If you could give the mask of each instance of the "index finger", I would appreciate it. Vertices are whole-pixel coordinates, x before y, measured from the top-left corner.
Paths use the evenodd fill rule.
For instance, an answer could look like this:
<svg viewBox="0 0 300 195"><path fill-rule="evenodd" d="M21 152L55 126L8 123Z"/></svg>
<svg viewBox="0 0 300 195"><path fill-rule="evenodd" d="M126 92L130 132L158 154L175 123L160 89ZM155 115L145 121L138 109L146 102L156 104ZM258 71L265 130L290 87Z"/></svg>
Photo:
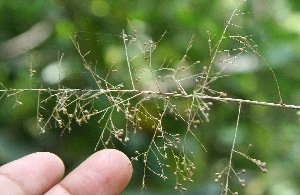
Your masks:
<svg viewBox="0 0 300 195"><path fill-rule="evenodd" d="M120 194L124 189L128 183L131 177L132 173L132 166L127 156L123 153L117 150L113 149L105 149L95 153L91 156L68 175L58 184L45 194L48 194L46 195L57 194L63 195L68 194L83 194L87 195L102 194L111 195L116 194Z"/></svg>

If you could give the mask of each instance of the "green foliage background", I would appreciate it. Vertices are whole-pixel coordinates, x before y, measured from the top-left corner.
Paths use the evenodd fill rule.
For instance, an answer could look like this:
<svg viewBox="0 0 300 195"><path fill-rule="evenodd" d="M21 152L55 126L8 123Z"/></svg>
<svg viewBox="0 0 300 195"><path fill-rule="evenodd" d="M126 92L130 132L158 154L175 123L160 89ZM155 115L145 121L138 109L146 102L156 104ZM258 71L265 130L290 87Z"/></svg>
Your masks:
<svg viewBox="0 0 300 195"><path fill-rule="evenodd" d="M7 88L28 88L30 84L29 70L31 64L37 72L31 80L32 88L48 87L56 88L57 84L50 85L42 80L41 73L46 67L58 61L58 55L64 53L62 65L66 77L60 84L69 88L93 88L93 82L82 66L82 62L70 38L76 31L80 37L79 42L82 50L92 52L87 56L87 60L94 63L103 77L114 61L125 62L123 42L120 37L122 29L130 30L127 18L139 34L157 41L167 29L166 34L159 45L159 50L154 58L160 63L166 58L176 61L180 60L184 54L191 37L195 34L193 45L188 57L192 61L201 60L201 68L209 62L208 31L217 38L224 29L225 24L239 0L181 0L163 1L153 0L149 1L101 0L75 0L71 1L61 0L44 1L34 0L30 1L16 0L14 1L0 1L0 51L4 42L28 30L40 21L46 21L49 25L51 34L47 40L31 50L16 56L0 55L0 82ZM293 110L245 105L242 109L240 125L237 140L237 150L246 152L249 143L253 145L247 153L254 158L267 162L268 173L264 174L252 163L239 156L234 157L234 166L237 170L245 168L246 187L241 188L236 179L232 179L231 186L243 194L299 194L300 169L300 116ZM300 2L296 0L249 0L241 9L247 14L240 17L241 30L235 27L228 31L232 35L253 35L259 53L268 61L277 76L282 92L284 103L289 104L300 105L300 66ZM50 129L42 135L36 127L36 110L37 94L29 92L17 96L22 105L15 106L16 96L4 97L0 100L0 163L3 164L35 151L50 151L60 156L65 163L69 172L93 152L101 131L96 122L80 126L74 125L72 132L61 135L61 129ZM187 194L218 194L222 188L214 182L214 173L222 170L228 161L238 112L238 105L233 103L214 102L210 115L210 123L201 124L195 133L207 150L206 153L196 140L190 140L194 148L196 169L193 183L187 185ZM212 86L227 93L229 97L271 102L278 102L276 87L271 73L263 63L259 62L260 66L254 70L241 72L235 71L230 72L228 77L220 78ZM146 193L165 194L174 192L174 182L171 174L168 181L162 182L161 178L149 173ZM144 140L151 139L151 132L143 132L134 136L127 148L121 145L117 147L130 156L134 150L146 147ZM142 161L134 164L134 174L132 180L124 194L140 193L142 173ZM177 131L171 116L167 125L171 131ZM236 48L229 41L222 45L223 49Z"/></svg>

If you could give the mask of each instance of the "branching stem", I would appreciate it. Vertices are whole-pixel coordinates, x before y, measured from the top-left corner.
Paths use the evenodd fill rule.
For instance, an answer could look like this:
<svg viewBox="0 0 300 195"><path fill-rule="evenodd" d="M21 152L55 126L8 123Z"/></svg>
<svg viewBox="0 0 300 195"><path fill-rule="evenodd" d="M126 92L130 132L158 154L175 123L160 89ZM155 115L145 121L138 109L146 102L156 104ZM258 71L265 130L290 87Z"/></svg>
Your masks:
<svg viewBox="0 0 300 195"><path fill-rule="evenodd" d="M228 98L216 96L201 95L195 94L180 94L171 92L169 93L165 93L153 91L130 90L122 89L124 90L118 89L72 89L68 88L62 89L55 89L47 88L49 89L43 88L44 89L35 88L33 89L0 89L0 92L6 93L10 93L9 96L13 95L18 93L31 91L42 92L87 92L103 94L111 93L115 92L116 93L128 93L146 95L156 95L169 97L186 98L196 98L204 100L218 101L223 102L234 102L243 104L247 104L265 106L283 108L291 109L300 110L300 106L292 105L288 104L276 103L265 102L252 100L237 99L233 98Z"/></svg>

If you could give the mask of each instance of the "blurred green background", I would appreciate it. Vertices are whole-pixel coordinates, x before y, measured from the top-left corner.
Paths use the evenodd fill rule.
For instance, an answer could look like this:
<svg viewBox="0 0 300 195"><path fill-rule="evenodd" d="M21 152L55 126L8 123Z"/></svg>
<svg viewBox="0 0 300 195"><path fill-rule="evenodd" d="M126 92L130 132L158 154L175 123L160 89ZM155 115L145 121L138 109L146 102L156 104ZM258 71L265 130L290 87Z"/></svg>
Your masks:
<svg viewBox="0 0 300 195"><path fill-rule="evenodd" d="M64 0L41 1L37 0L27 1L21 0L7 1L1 0L0 6L0 82L7 88L35 88L46 87L57 88L59 84L52 79L57 76L55 66L63 52L62 62L63 78L61 84L67 88L93 88L95 84L83 67L82 62L70 38L76 31L82 51L90 51L87 60L97 66L101 76L105 76L106 72L115 61L123 63L126 68L123 41L120 37L122 30L131 31L128 19L138 33L147 39L158 41L167 29L167 32L158 46L159 50L154 57L159 66L165 58L177 61L184 55L191 37L195 34L193 46L188 55L190 61L201 61L201 68L209 62L208 31L214 36L214 44L223 31L227 21L239 0L179 0L167 1L81 0L68 1ZM248 171L240 176L246 180L246 187L241 187L233 176L231 182L232 190L245 194L287 194L291 195L300 193L300 117L295 110L244 105L242 109L236 149L252 157L267 162L268 173L264 174L251 162L236 154L232 163L236 171L243 169ZM250 0L238 9L245 13L232 22L244 28L229 26L228 35L252 35L258 51L272 67L278 79L284 103L289 104L300 105L300 67L300 2L296 0ZM39 150L53 152L62 158L66 165L68 172L73 169L93 152L101 131L96 122L90 122L82 126L74 125L71 132L61 135L61 130L52 128L42 135L36 125L37 93L25 92L14 96L3 96L0 101L0 165ZM196 168L193 178L194 182L185 184L188 189L187 194L219 194L222 188L214 180L214 174L223 170L228 162L238 111L238 104L232 103L214 102L210 112L210 122L200 124L195 134L208 151L206 152L196 140L190 140L195 154L194 160ZM266 65L257 58L245 61L245 56L239 56L241 64L228 69L224 74L229 75L214 82L212 88L226 92L229 97L278 103L278 95L274 78ZM174 190L175 181L171 174L166 182L149 172L145 194L164 194L181 193ZM140 194L143 162L134 162L134 176L123 194ZM144 139L151 139L151 132L142 132L133 138L133 142L127 146L119 145L118 149L131 156L135 150L146 147ZM224 50L237 48L236 42L226 40L221 46ZM24 41L15 46L13 41L25 37ZM30 67L37 71L30 80ZM167 126L171 126L174 122L170 116ZM23 105L15 105L18 100ZM176 131L176 127L172 127L171 131ZM247 152L249 144L253 145ZM214 72L219 71L216 65Z"/></svg>

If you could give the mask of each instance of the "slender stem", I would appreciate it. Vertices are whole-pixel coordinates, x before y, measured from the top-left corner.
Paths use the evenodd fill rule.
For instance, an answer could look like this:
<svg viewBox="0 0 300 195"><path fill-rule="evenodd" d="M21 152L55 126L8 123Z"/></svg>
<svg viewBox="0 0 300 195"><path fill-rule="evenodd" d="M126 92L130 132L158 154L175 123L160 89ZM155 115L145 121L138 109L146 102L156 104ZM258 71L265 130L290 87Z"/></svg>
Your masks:
<svg viewBox="0 0 300 195"><path fill-rule="evenodd" d="M127 36L124 31L124 29L123 29L122 33L123 43L124 41L125 52L127 64L130 77L133 89L134 91L135 89L135 88L132 76L130 64L128 54L128 50L126 42L127 38L125 37Z"/></svg>
<svg viewBox="0 0 300 195"><path fill-rule="evenodd" d="M227 173L225 188L225 195L227 195L228 192L229 178L231 170L233 154L236 140L238 128L240 116L240 114L242 102L240 102L239 105L238 117L237 119L235 131L234 138L233 140L232 147L230 155L229 163Z"/></svg>

